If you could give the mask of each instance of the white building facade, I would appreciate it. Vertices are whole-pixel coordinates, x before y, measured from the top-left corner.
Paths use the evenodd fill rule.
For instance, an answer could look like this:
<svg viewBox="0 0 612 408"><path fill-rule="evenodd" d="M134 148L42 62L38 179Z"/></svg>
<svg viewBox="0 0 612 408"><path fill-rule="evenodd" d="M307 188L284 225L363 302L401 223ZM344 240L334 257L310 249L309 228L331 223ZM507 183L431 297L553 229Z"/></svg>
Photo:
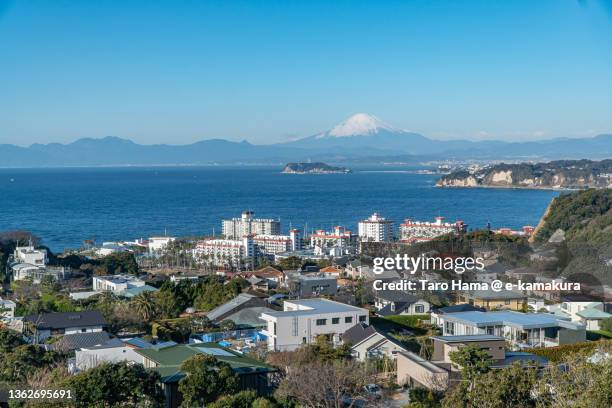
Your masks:
<svg viewBox="0 0 612 408"><path fill-rule="evenodd" d="M239 239L247 235L280 235L280 221L272 219L261 219L253 218L255 212L249 211L244 211L240 218L234 218L222 221L222 232L226 239Z"/></svg>
<svg viewBox="0 0 612 408"><path fill-rule="evenodd" d="M219 239L207 239L199 241L193 251L193 256L198 262L211 264L215 266L232 267L238 267L244 260L252 260L255 256L255 244L252 235L243 237L241 240Z"/></svg>
<svg viewBox="0 0 612 408"><path fill-rule="evenodd" d="M384 242L391 241L394 236L393 229L394 231L394 222L383 217L376 213L375 213L365 220L359 221L358 226L358 235L362 241L379 242Z"/></svg>
<svg viewBox="0 0 612 408"><path fill-rule="evenodd" d="M410 243L428 241L436 237L448 234L458 234L464 232L466 229L464 222L459 220L454 223L448 223L444 222L444 217L436 217L434 222L428 222L414 221L410 219L406 219L405 222L400 225L400 237L401 241Z"/></svg>
<svg viewBox="0 0 612 408"><path fill-rule="evenodd" d="M283 304L283 311L262 313L260 318L266 321L267 325L262 333L268 337L268 349L272 351L288 351L295 350L303 344L312 344L318 336L323 335L328 336L334 344L340 344L342 340L342 334L359 322L369 324L368 310L325 299L306 299L304 300L286 300Z"/></svg>

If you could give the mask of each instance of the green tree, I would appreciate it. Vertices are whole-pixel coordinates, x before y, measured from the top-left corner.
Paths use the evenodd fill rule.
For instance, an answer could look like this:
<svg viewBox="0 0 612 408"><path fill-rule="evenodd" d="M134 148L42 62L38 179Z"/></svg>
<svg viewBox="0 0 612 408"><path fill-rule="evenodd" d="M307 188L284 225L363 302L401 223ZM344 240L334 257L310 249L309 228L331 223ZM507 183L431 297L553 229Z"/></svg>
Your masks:
<svg viewBox="0 0 612 408"><path fill-rule="evenodd" d="M475 378L480 374L488 372L493 361L490 355L487 351L483 350L476 346L469 345L449 353L449 357L453 364L461 369L462 379L467 382L471 389L474 385Z"/></svg>
<svg viewBox="0 0 612 408"><path fill-rule="evenodd" d="M535 367L523 367L520 363L516 363L504 369L474 374L474 380L472 389L460 386L453 389L445 396L444 407L461 407L478 408L482 407L499 408L512 408L519 407L524 408L535 407L537 403L536 394L533 392L537 383L537 371Z"/></svg>
<svg viewBox="0 0 612 408"><path fill-rule="evenodd" d="M56 362L60 361L62 356L56 352L46 351L41 347L30 345L19 345L10 352L3 352L0 356L0 382L5 381L11 383L21 382L25 380L38 369ZM15 340L8 340L12 342Z"/></svg>
<svg viewBox="0 0 612 408"><path fill-rule="evenodd" d="M176 300L173 295L170 291L160 291L155 294L154 299L160 318L165 319L177 317L180 311Z"/></svg>
<svg viewBox="0 0 612 408"><path fill-rule="evenodd" d="M600 326L601 329L610 332L612 332L612 316L601 321Z"/></svg>
<svg viewBox="0 0 612 408"><path fill-rule="evenodd" d="M9 353L18 346L26 344L22 335L15 331L8 329L0 328L0 354L4 355L5 353Z"/></svg>
<svg viewBox="0 0 612 408"><path fill-rule="evenodd" d="M230 396L223 396L216 401L206 407L209 408L251 408L257 398L256 392L252 390L245 390L247 391L242 391Z"/></svg>
<svg viewBox="0 0 612 408"><path fill-rule="evenodd" d="M122 362L111 364L104 364L76 375L66 380L66 386L76 391L77 407L122 407L127 406L150 407L162 407L164 396L159 384L160 378L158 373L146 369L140 364L130 364Z"/></svg>
<svg viewBox="0 0 612 408"><path fill-rule="evenodd" d="M142 292L132 298L131 303L136 313L144 322L148 322L152 321L157 314L157 306L155 301L154 296L151 292Z"/></svg>
<svg viewBox="0 0 612 408"><path fill-rule="evenodd" d="M182 407L190 408L196 406L201 406L212 402L223 395L229 395L237 391L238 379L231 367L227 363L218 361L214 356L199 354L187 360L182 364L181 369L187 376L180 380L178 388L183 398Z"/></svg>

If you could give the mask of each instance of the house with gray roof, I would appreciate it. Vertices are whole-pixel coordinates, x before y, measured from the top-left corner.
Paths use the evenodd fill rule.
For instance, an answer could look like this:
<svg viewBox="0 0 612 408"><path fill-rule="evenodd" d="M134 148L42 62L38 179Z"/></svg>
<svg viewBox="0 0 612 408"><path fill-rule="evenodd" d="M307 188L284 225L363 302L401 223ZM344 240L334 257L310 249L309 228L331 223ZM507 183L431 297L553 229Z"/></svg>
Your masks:
<svg viewBox="0 0 612 408"><path fill-rule="evenodd" d="M266 307L267 305L265 299L249 293L242 293L229 301L215 308L207 313L207 318L214 323L218 323L226 319L232 315L244 309L256 307Z"/></svg>
<svg viewBox="0 0 612 408"><path fill-rule="evenodd" d="M506 339L501 336L486 334L470 335L432 336L433 352L430 361L411 352L401 352L397 354L397 383L401 385L408 385L412 387L420 387L432 390L443 391L452 385L461 381L460 371L461 367L455 366L450 358L450 353L467 346L474 346L487 352L492 360L491 369L501 369L506 368L512 364L517 363L524 367L535 367L539 368L546 367L549 363L547 359L530 353L517 351L517 352L506 351L505 346Z"/></svg>
<svg viewBox="0 0 612 408"><path fill-rule="evenodd" d="M546 313L523 313L505 310L489 312L471 311L447 314L439 316L439 321L444 336L471 335L487 334L504 337L513 347L518 348L549 347L586 341L586 334L585 325L573 322L568 318L561 317Z"/></svg>
<svg viewBox="0 0 612 408"><path fill-rule="evenodd" d="M344 344L350 344L353 357L360 361L364 361L370 358L379 358L386 357L390 359L395 359L398 352L404 351L408 351L398 340L372 325L368 325L364 323L358 323L345 332L342 337Z"/></svg>
<svg viewBox="0 0 612 408"><path fill-rule="evenodd" d="M376 313L381 316L398 315L409 315L424 314L430 312L431 306L429 302L413 294L401 291L393 290L376 290L374 291Z"/></svg>

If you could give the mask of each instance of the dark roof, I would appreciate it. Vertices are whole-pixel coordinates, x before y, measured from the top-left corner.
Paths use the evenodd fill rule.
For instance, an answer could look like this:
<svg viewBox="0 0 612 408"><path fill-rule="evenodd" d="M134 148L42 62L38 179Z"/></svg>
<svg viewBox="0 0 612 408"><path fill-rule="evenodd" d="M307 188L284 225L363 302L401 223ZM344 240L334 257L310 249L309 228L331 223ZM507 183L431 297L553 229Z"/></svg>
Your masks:
<svg viewBox="0 0 612 408"><path fill-rule="evenodd" d="M395 306L396 307L392 308L392 304L388 304L376 312L379 316L388 316L393 315L400 314L408 307L413 303L411 301L410 303L404 302L394 302Z"/></svg>
<svg viewBox="0 0 612 408"><path fill-rule="evenodd" d="M63 336L56 342L50 346L51 349L59 351L68 351L92 347L98 345L106 344L110 339L108 333L104 331L99 332L77 333Z"/></svg>
<svg viewBox="0 0 612 408"><path fill-rule="evenodd" d="M453 305L439 308L434 310L434 313L441 314L454 313L470 311L485 311L485 309L480 307L475 306L470 304L456 304L458 305Z"/></svg>
<svg viewBox="0 0 612 408"><path fill-rule="evenodd" d="M364 323L358 323L349 329L343 334L342 339L344 343L349 343L353 345L357 344L378 331L375 328Z"/></svg>
<svg viewBox="0 0 612 408"><path fill-rule="evenodd" d="M410 304L415 302L419 300L417 296L410 294L406 292L394 290L375 290L375 297L389 301L396 302L408 303Z"/></svg>
<svg viewBox="0 0 612 408"><path fill-rule="evenodd" d="M26 321L36 325L38 329L63 329L73 327L102 326L106 326L107 324L102 314L98 311L82 311L80 312L49 313L34 315L29 315L25 317Z"/></svg>

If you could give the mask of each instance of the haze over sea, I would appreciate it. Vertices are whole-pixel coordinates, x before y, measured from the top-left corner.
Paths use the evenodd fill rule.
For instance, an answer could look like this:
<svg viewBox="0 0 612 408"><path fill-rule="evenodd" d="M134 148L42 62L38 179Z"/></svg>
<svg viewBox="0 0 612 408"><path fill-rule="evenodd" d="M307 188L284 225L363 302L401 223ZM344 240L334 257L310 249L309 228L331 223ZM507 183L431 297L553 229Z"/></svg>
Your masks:
<svg viewBox="0 0 612 408"><path fill-rule="evenodd" d="M280 174L280 167L164 167L160 168L75 168L53 169L0 169L0 231L20 229L32 232L54 251L80 247L85 239L96 238L97 242L143 238L154 235L199 236L220 233L221 219L240 216L241 210L250 209L260 218L280 218L283 231L288 230L290 225L303 229L329 229L336 225L344 225L356 231L357 221L377 212L399 224L406 218L430 222L437 215L445 216L447 221L463 220L472 228L483 228L489 221L493 228L506 227L518 228L537 224L547 205L557 192L541 190L495 189L446 189L434 187L436 175L413 174L405 172L406 168L354 168L353 174L303 175Z"/></svg>

